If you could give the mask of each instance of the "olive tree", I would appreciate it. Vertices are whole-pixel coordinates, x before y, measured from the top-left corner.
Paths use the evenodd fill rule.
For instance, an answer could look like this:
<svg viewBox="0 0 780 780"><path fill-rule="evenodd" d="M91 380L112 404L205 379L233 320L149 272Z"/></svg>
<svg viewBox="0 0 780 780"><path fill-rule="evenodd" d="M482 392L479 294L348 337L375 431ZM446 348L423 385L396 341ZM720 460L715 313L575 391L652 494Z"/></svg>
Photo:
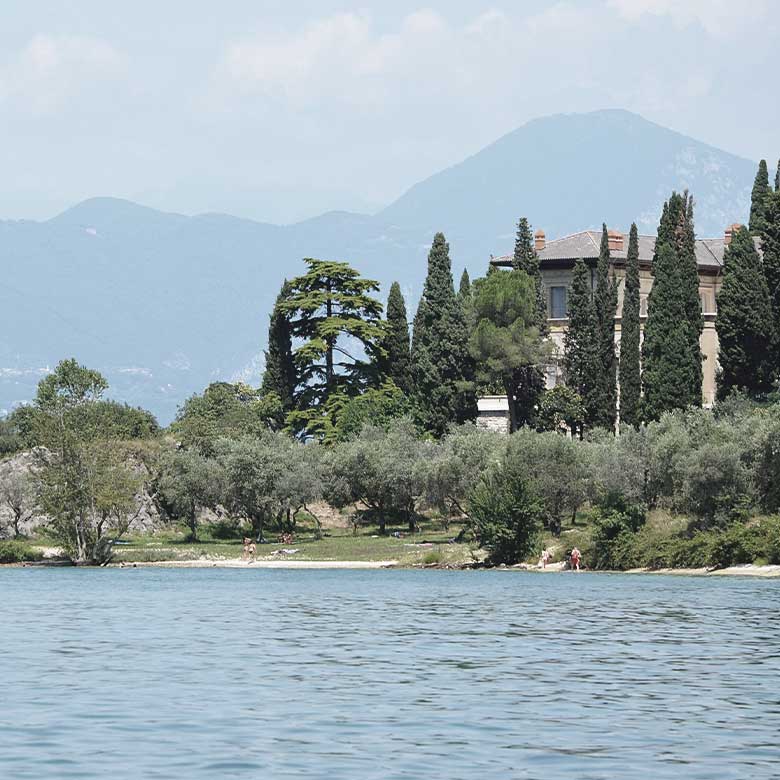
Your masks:
<svg viewBox="0 0 780 780"><path fill-rule="evenodd" d="M360 501L376 515L380 533L385 534L388 517L403 516L411 530L416 529L415 512L417 502L424 492L426 460L434 445L420 439L411 421L407 419L392 421L387 429L366 425L358 437L335 447L329 457L329 477L326 498L336 506L345 506Z"/></svg>
<svg viewBox="0 0 780 780"><path fill-rule="evenodd" d="M22 525L32 519L35 513L35 500L33 479L31 474L26 470L8 469L0 475L0 502L10 513L10 526L14 537L20 537Z"/></svg>

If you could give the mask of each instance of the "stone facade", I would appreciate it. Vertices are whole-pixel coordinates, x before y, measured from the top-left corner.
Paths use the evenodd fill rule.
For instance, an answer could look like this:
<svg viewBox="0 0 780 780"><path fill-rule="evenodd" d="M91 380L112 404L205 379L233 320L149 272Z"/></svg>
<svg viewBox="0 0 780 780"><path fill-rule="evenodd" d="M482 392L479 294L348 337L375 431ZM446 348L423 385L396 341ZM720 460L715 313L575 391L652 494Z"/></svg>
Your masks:
<svg viewBox="0 0 780 780"><path fill-rule="evenodd" d="M500 433L508 433L509 429L509 417L508 404L506 396L499 396L484 396L478 400L478 415L476 423L478 427Z"/></svg>

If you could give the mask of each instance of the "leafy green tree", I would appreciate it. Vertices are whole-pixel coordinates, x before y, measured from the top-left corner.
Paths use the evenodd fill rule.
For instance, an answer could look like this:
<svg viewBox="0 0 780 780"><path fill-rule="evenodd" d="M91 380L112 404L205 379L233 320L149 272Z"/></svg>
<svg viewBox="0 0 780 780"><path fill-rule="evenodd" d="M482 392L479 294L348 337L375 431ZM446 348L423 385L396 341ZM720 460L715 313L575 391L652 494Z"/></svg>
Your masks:
<svg viewBox="0 0 780 780"><path fill-rule="evenodd" d="M592 424L595 417L594 413L596 388L594 376L598 369L598 345L595 313L588 268L580 258L575 264L572 283L568 299L568 327L564 336L564 348L563 365L566 384L583 399L586 424Z"/></svg>
<svg viewBox="0 0 780 780"><path fill-rule="evenodd" d="M384 325L381 320L382 304L369 294L379 289L377 282L364 278L346 263L307 258L308 272L290 281L291 291L289 296L278 304L279 310L289 317L292 337L301 342L294 352L298 382L295 399L295 410L288 415L288 423L295 432L314 432L320 424L328 398L339 391L348 396L359 394L376 379L375 367L383 354Z"/></svg>
<svg viewBox="0 0 780 780"><path fill-rule="evenodd" d="M533 493L524 473L516 471L510 466L502 463L493 465L474 485L469 501L474 532L479 543L488 553L488 560L494 564L514 564L523 560L534 550L544 514L544 508L541 502Z"/></svg>
<svg viewBox="0 0 780 780"><path fill-rule="evenodd" d="M512 263L514 269L523 271L534 281L536 304L537 320L536 324L540 334L544 336L548 336L547 307L539 260L535 247L534 239L529 222L526 217L521 217L518 222Z"/></svg>
<svg viewBox="0 0 780 780"><path fill-rule="evenodd" d="M545 353L538 332L534 280L520 269L493 274L480 281L474 300L476 327L470 339L470 348L477 365L478 378L486 385L496 378L501 383L509 401L510 431L530 422L543 387L539 366L544 359Z"/></svg>
<svg viewBox="0 0 780 780"><path fill-rule="evenodd" d="M287 313L283 311L280 304L288 299L292 291L290 283L285 279L270 317L267 346L265 353L265 367L261 388L261 395L267 398L275 395L279 402L279 407L273 421L275 429L282 429L286 416L293 408L297 377L295 364L293 358L291 328Z"/></svg>
<svg viewBox="0 0 780 780"><path fill-rule="evenodd" d="M391 381L386 381L378 388L370 388L361 395L351 398L344 398L335 415L335 423L324 438L325 443L348 440L358 436L365 426L370 424L380 428L388 428L394 420L409 416L411 412L411 405L407 396Z"/></svg>
<svg viewBox="0 0 780 780"><path fill-rule="evenodd" d="M775 363L772 355L773 329L771 300L759 255L750 232L744 228L738 228L724 254L723 284L718 295L718 316L716 322L719 344L718 398L723 399L736 388L753 397L763 396L771 390Z"/></svg>
<svg viewBox="0 0 780 780"><path fill-rule="evenodd" d="M230 512L250 522L253 535L258 541L262 540L265 527L276 519L280 519L290 497L280 495L279 487L286 474L291 459L289 450L304 446L296 443L287 434L266 432L260 437L243 437L233 440L223 440L218 444L217 459L223 474L221 502Z"/></svg>
<svg viewBox="0 0 780 780"><path fill-rule="evenodd" d="M385 533L388 520L403 519L413 531L415 527L416 503L425 491L428 455L433 445L420 439L412 422L408 419L393 421L388 429L367 425L358 437L335 447L330 457L330 477L325 496L334 506L343 507L359 502L367 506L376 520L381 534Z"/></svg>
<svg viewBox="0 0 780 780"><path fill-rule="evenodd" d="M771 191L769 183L768 170L766 160L762 159L759 164L751 195L751 202L749 226L750 232L755 235L761 234L765 227L767 202L768 196Z"/></svg>
<svg viewBox="0 0 780 780"><path fill-rule="evenodd" d="M454 428L440 441L429 459L426 474L426 498L428 502L442 511L446 519L455 514L459 514L468 518L470 510L469 497L476 480L494 463L502 458L508 438L504 435L477 427L472 422Z"/></svg>
<svg viewBox="0 0 780 780"><path fill-rule="evenodd" d="M530 490L541 502L543 509L542 519L547 529L556 535L560 534L563 521L570 518L574 521L577 510L586 498L586 474L581 441L553 433L538 433L529 429L525 429L510 437L504 461L505 467L510 474L522 474Z"/></svg>
<svg viewBox="0 0 780 780"><path fill-rule="evenodd" d="M382 376L390 380L404 393L409 394L412 389L410 339L406 307L399 283L394 281L390 289L387 305L386 333L382 345L385 354L381 358Z"/></svg>
<svg viewBox="0 0 780 780"><path fill-rule="evenodd" d="M702 370L700 340L703 324L699 294L698 271L695 253L695 242L692 199L685 193L681 195L674 193L664 206L657 237L653 266L654 283L648 301L648 317L645 328L643 347L643 416L648 420L658 419L664 411L702 405Z"/></svg>
<svg viewBox="0 0 780 780"><path fill-rule="evenodd" d="M111 559L113 542L127 530L132 517L133 499L141 484L127 462L127 454L122 446L105 438L95 409L108 385L100 373L80 365L73 359L63 361L39 383L31 419L35 441L41 446L35 453L36 467L33 473L36 485L37 502L42 512L50 518L49 532L76 563L102 563Z"/></svg>
<svg viewBox="0 0 780 780"><path fill-rule="evenodd" d="M215 382L209 385L203 393L191 396L180 409L170 429L186 447L195 447L203 454L209 456L213 454L216 441L222 437L235 438L247 435L259 436L278 420L282 409L278 396L274 393L265 396L261 391L240 383Z"/></svg>
<svg viewBox="0 0 780 780"><path fill-rule="evenodd" d="M621 332L619 366L620 404L620 418L622 423L638 427L641 421L640 323L640 287L638 233L635 222L630 230L627 254L625 284L621 320Z"/></svg>
<svg viewBox="0 0 780 780"><path fill-rule="evenodd" d="M215 508L223 494L224 475L216 461L204 455L196 449L180 449L166 453L163 457L159 476L156 481L156 497L159 507L170 519L183 521L189 530L189 539L196 542L200 516L204 509Z"/></svg>
<svg viewBox="0 0 780 780"><path fill-rule="evenodd" d="M543 393L536 418L537 427L539 431L560 432L567 430L574 435L582 435L585 416L585 408L581 396L574 390L561 384Z"/></svg>
<svg viewBox="0 0 780 780"><path fill-rule="evenodd" d="M0 503L10 511L10 527L13 533L13 537L17 538L22 535L22 526L33 518L35 513L35 495L32 475L27 470L8 470L0 475Z"/></svg>
<svg viewBox="0 0 780 780"><path fill-rule="evenodd" d="M436 233L428 259L428 271L422 295L414 321L412 345L412 371L414 387L414 405L416 417L421 428L437 436L442 436L450 425L475 419L477 413L474 382L474 368L468 347L468 326L463 308L454 291L448 245L443 233Z"/></svg>
<svg viewBox="0 0 780 780"><path fill-rule="evenodd" d="M614 429L616 417L617 386L616 388L617 363L615 351L615 317L617 305L617 288L614 278L610 277L611 261L608 232L604 223L602 233L600 252L596 270L596 289L593 295L595 319L597 369L593 375L593 383L594 391L590 411L592 425L610 430Z"/></svg>

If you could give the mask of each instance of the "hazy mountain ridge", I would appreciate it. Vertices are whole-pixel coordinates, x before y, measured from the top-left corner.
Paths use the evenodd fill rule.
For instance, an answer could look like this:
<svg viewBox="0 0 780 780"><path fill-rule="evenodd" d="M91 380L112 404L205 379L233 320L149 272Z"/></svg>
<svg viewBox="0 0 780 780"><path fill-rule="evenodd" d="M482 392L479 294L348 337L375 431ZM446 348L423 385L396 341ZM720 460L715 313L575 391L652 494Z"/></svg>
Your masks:
<svg viewBox="0 0 780 780"><path fill-rule="evenodd" d="M408 192L375 216L334 211L293 225L280 226L219 214L189 216L162 212L122 200L103 198L87 200L46 222L0 221L0 330L0 411L32 397L41 374L63 357L72 356L107 373L115 397L153 409L166 423L188 395L216 378L258 380L268 315L283 278L300 273L304 256L345 259L382 284L383 300L393 279L399 280L413 310L424 274L427 249L436 229L446 231L456 272L466 264L474 276L482 273L489 255L510 251L516 217L525 214L550 237L608 223L625 228L636 219L643 231L654 232L662 202L673 188L692 190L697 201L698 235L718 235L728 223L746 219L756 165L619 110L535 119L466 160L413 186Z"/></svg>

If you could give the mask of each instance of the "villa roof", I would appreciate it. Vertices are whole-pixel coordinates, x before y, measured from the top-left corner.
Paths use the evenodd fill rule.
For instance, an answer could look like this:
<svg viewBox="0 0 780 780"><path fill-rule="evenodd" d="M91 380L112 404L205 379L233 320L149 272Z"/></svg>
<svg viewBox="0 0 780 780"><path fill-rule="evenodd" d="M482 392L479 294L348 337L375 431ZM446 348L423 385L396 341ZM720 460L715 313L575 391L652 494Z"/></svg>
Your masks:
<svg viewBox="0 0 780 780"><path fill-rule="evenodd" d="M536 252L542 264L546 261L569 260L598 258L602 231L583 231L574 234L547 241L544 247ZM722 269L724 252L726 244L724 237L697 239L695 243L696 258L699 267L717 270ZM655 236L642 235L638 237L640 263L652 264L655 244ZM628 232L623 234L622 249L611 249L612 260L625 261L628 247ZM510 265L512 261L512 254L492 258L493 265Z"/></svg>

